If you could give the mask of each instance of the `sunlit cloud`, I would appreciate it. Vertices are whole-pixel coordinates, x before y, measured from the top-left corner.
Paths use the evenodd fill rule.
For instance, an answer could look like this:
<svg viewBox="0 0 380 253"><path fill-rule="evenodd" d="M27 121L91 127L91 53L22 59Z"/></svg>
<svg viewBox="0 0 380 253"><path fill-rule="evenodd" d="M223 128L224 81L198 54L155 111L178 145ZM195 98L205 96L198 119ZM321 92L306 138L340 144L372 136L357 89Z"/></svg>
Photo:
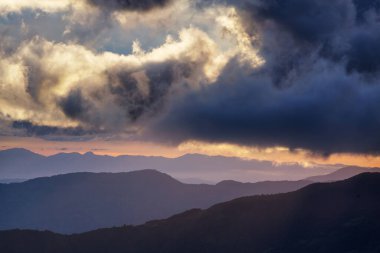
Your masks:
<svg viewBox="0 0 380 253"><path fill-rule="evenodd" d="M136 126L138 119L153 117L173 94L177 94L211 84L216 81L230 59L237 57L241 60L241 64L249 64L253 69L263 64L263 60L250 42L255 38L250 38L244 30L235 9L231 7L221 7L214 11L207 9L203 10L209 20L216 18L217 22L206 29L213 29L213 34L209 35L199 27L193 26L190 22L185 28L179 27L177 33L167 35L162 45L144 51L138 40L133 41L131 54L120 54L107 51L97 52L80 44L49 41L36 35L29 40L23 42L10 54L4 53L0 71L1 106L0 113L1 120L6 121L26 122L26 125L66 128L81 128L99 132L109 131L114 132L136 131L141 126ZM38 8L44 3L34 2L27 3L20 1L13 9ZM115 19L123 25L136 17L120 12L116 12ZM197 24L205 17L193 17ZM188 8L195 8L186 1L182 3ZM173 17L165 15L158 18L169 20ZM147 25L145 21L138 20L139 25ZM221 43L225 37L230 41ZM59 11L49 8L44 11ZM155 15L142 14L151 17ZM72 4L66 1L66 5ZM62 3L58 6L66 6Z"/></svg>
<svg viewBox="0 0 380 253"><path fill-rule="evenodd" d="M301 165L306 168L311 168L318 167L322 165L348 165L372 167L380 167L380 157L370 155L366 156L351 154L335 154L328 157L324 157L313 154L306 150L291 150L285 147L259 148L247 146L237 145L226 143L211 143L195 141L188 141L178 146L178 150L184 153L199 153L209 155L219 155L231 157L238 157L244 159L255 159L263 161L271 161L280 165L290 163L295 163Z"/></svg>
<svg viewBox="0 0 380 253"><path fill-rule="evenodd" d="M69 8L70 5L72 1L70 0L2 0L0 3L0 14L7 14L13 12L20 12L24 10L30 9L31 10L39 10L47 12L52 12L63 11Z"/></svg>

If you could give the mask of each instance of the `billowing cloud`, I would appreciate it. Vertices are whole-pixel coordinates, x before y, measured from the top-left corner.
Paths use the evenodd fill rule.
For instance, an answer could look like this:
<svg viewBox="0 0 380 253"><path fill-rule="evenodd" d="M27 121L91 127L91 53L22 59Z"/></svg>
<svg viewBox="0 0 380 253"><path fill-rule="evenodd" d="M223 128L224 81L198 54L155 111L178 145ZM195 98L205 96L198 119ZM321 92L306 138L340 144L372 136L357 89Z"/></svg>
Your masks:
<svg viewBox="0 0 380 253"><path fill-rule="evenodd" d="M262 43L261 52L267 62L260 71L247 74L231 62L215 85L194 92L175 102L170 111L152 127L153 136L159 136L160 141L168 141L176 144L190 140L233 143L241 145L264 147L284 146L293 149L303 149L325 155L340 153L378 154L380 150L380 109L379 62L378 51L380 26L377 1L365 4L358 1L290 1L240 1L235 4L246 7L242 12L246 22L256 24L252 29L259 32Z"/></svg>
<svg viewBox="0 0 380 253"><path fill-rule="evenodd" d="M139 131L143 122L148 121L162 110L169 99L188 90L198 89L215 81L230 58L237 56L241 58L242 64L260 64L260 58L251 51L251 55L242 55L250 49L242 41L235 41L228 45L228 50L223 49L208 35L199 29L190 27L180 30L177 38L169 35L163 44L147 52L142 49L137 40L133 44L133 53L124 55L108 52L97 53L81 45L51 42L37 37L23 43L10 54L5 54L0 69L0 102L1 106L0 114L4 120L19 122L28 122L26 129L42 136L46 128L46 134L59 133L67 133L64 131L50 131L61 127L86 129L93 133ZM233 35L245 36L235 31ZM13 124L14 128L21 124Z"/></svg>
<svg viewBox="0 0 380 253"><path fill-rule="evenodd" d="M312 71L295 81L292 86L285 89L279 89L267 78L257 78L243 77L235 79L233 85L227 81L222 81L217 85L208 87L201 91L197 91L178 101L171 111L152 128L158 137L160 141L171 141L175 144L188 140L199 140L216 143L221 142L232 143L249 146L257 146L263 148L281 146L295 150L302 149L310 150L316 153L327 155L334 153L378 153L380 149L380 134L378 130L380 126L380 87L377 83L366 84L359 75L347 76L344 68L338 67L325 62L319 62ZM223 79L228 81L228 76Z"/></svg>
<svg viewBox="0 0 380 253"><path fill-rule="evenodd" d="M89 0L19 1L0 1L0 55L0 115L1 129L8 134L80 136L93 135L114 135L123 134L177 145L188 140L229 143L258 147L285 147L291 149L303 149L326 155L334 153L379 153L380 105L380 0L275 0L201 1L179 0L115 1ZM52 21L57 30L39 29L37 20L42 16Z"/></svg>

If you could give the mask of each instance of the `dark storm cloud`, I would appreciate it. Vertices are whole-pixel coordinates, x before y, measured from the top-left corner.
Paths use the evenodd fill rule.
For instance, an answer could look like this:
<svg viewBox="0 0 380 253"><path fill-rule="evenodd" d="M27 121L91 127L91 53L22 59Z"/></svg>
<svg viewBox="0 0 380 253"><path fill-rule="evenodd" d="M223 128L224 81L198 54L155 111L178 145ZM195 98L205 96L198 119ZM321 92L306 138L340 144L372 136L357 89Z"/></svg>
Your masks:
<svg viewBox="0 0 380 253"><path fill-rule="evenodd" d="M259 34L261 41L261 54L266 60L266 70L270 75L274 84L280 87L292 85L292 78L308 69L308 65L322 57L332 61L338 61L346 65L347 72L355 71L363 73L369 73L378 72L378 66L380 59L377 55L379 41L378 36L380 29L380 24L378 14L380 4L379 0L362 1L338 0L325 1L315 0L241 0L237 1L227 1L228 4L235 5L239 10L249 34ZM200 6L209 5L216 1L209 1Z"/></svg>
<svg viewBox="0 0 380 253"><path fill-rule="evenodd" d="M354 3L356 8L357 18L359 21L363 21L367 15L371 12L375 12L379 10L380 10L380 0L353 0Z"/></svg>
<svg viewBox="0 0 380 253"><path fill-rule="evenodd" d="M169 140L175 143L193 139L214 142L226 142L244 145L264 147L285 146L293 149L300 148L324 155L343 152L364 153L380 153L380 85L369 85L362 83L359 77L346 77L344 69L329 70L330 66L326 66L319 70L317 66L315 72L297 80L293 86L285 89L279 89L273 86L269 80L265 78L242 77L236 80L234 86L230 83L220 83L205 90L188 95L175 105L161 121L152 128L154 133L159 132L160 142Z"/></svg>
<svg viewBox="0 0 380 253"><path fill-rule="evenodd" d="M248 75L237 68L238 64L230 63L216 84L182 98L172 104L171 110L152 127L151 133L162 141L177 143L192 139L214 142L223 142L262 147L284 146L293 149L301 148L324 155L335 153L349 153L376 154L380 152L380 29L378 1L366 2L339 0L326 1L314 0L260 1L228 2L241 8L247 29L252 33L258 32L262 41L260 54L265 58L266 62L259 70Z"/></svg>
<svg viewBox="0 0 380 253"><path fill-rule="evenodd" d="M81 128L76 128L72 127L66 128L55 127L43 126L36 125L28 121L15 121L11 124L14 129L23 130L26 136L46 136L50 135L63 136L82 136L86 135L91 134L90 132Z"/></svg>
<svg viewBox="0 0 380 253"><path fill-rule="evenodd" d="M314 42L328 39L332 35L341 31L348 25L350 24L355 13L353 4L349 1L343 0L332 0L328 1L312 0L272 0L268 1L257 1L247 2L247 5L255 19L259 21L272 20L283 29L285 29L292 33L297 39L303 40L309 42Z"/></svg>
<svg viewBox="0 0 380 253"><path fill-rule="evenodd" d="M340 0L323 1L317 0L272 0L268 1L260 0L240 0L236 1L227 1L228 4L235 5L238 9L248 33L254 35L258 34L261 41L260 46L261 48L260 53L265 59L266 63L265 70L271 77L274 85L281 87L292 85L292 78L307 69L309 64L313 62L316 58L323 57L341 60L345 51L347 51L349 46L346 42L350 30L355 24L355 6L352 1Z"/></svg>
<svg viewBox="0 0 380 253"><path fill-rule="evenodd" d="M151 10L155 8L160 8L164 7L172 1L170 0L87 0L90 4L104 9L113 10L124 11L122 10L139 11L147 11Z"/></svg>
<svg viewBox="0 0 380 253"><path fill-rule="evenodd" d="M347 71L357 71L363 73L375 73L379 72L380 68L380 35L379 28L380 30L380 25L373 28L368 28L362 31L357 32L351 39L350 44L350 48L347 55L348 60L347 67Z"/></svg>
<svg viewBox="0 0 380 253"><path fill-rule="evenodd" d="M336 61L345 61L348 71L355 71L369 73L378 72L378 67L380 63L379 51L380 39L380 25L379 18L380 0L357 0L353 1L341 0L322 1L318 0L281 0L260 1L240 1L240 6L246 6L250 17L246 22L253 22L262 35L263 43L263 54L272 66L272 76L276 82L281 83L281 78L287 78L289 73L300 70L300 66L305 66L305 62L312 57L321 57Z"/></svg>

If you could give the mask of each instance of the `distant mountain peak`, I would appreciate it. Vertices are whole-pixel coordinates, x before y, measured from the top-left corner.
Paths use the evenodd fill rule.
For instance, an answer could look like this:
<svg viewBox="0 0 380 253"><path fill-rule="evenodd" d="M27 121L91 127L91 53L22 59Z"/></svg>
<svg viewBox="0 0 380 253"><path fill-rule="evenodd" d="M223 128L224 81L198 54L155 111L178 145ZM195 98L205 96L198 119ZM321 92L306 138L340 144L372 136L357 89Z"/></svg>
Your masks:
<svg viewBox="0 0 380 253"><path fill-rule="evenodd" d="M347 179L355 176L362 173L371 172L380 172L380 168L370 168L354 166L347 166L325 175L309 177L304 180L308 180L316 182L322 182L337 181Z"/></svg>
<svg viewBox="0 0 380 253"><path fill-rule="evenodd" d="M2 153L26 153L37 154L27 149L23 148L11 148L9 149L5 149L0 151Z"/></svg>
<svg viewBox="0 0 380 253"><path fill-rule="evenodd" d="M217 185L222 186L220 185L227 186L234 186L239 184L243 184L242 183L234 180L224 180L216 184Z"/></svg>
<svg viewBox="0 0 380 253"><path fill-rule="evenodd" d="M27 149L23 148L12 148L10 149L0 150L0 155L4 156L5 157L10 157L19 156L19 157L23 156L27 156L32 157L30 156L39 157L44 157L44 156L33 152Z"/></svg>
<svg viewBox="0 0 380 253"><path fill-rule="evenodd" d="M177 158L204 158L209 157L211 156L195 153L189 153L185 154Z"/></svg>

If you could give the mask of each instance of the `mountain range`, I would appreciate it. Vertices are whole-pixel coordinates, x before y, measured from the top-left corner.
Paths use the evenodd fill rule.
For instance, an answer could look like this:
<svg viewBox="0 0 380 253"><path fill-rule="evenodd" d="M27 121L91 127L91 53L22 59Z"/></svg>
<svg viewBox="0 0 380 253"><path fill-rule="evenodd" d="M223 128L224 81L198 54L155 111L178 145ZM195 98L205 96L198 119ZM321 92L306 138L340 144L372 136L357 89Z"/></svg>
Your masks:
<svg viewBox="0 0 380 253"><path fill-rule="evenodd" d="M380 173L364 173L344 181L329 183L316 183L294 192L281 194L245 197L215 205L206 210L194 209L163 220L152 221L140 226L127 226L97 230L86 233L67 236L45 231L16 230L0 232L0 248L2 252L13 253L101 253L108 252L117 253L121 252L138 253L207 253L211 252L226 253L246 252L267 253L282 253L305 252L311 253L334 252L347 252L374 253L380 251L380 220L378 216L380 212Z"/></svg>
<svg viewBox="0 0 380 253"><path fill-rule="evenodd" d="M186 184L164 173L154 170L143 170L131 172L107 173L100 173L80 172L37 178L23 182L19 179L4 180L0 187L0 229L12 229L16 228L46 230L69 234L83 232L104 227L141 224L150 220L165 218L192 208L206 208L217 203L244 196L290 192L301 188L314 182L325 182L342 180L364 172L380 172L378 168L345 167L327 174L294 181L265 181L253 183L242 183L231 180L224 180L216 184ZM189 155L174 159L158 157L138 157L122 156L118 157L100 156L89 153L83 155L74 153L56 155L47 157L39 155L24 149L0 151L0 168L1 174L9 172L36 174L54 174L68 170L75 171L122 170L123 165L128 168L152 165L175 173L190 171L191 165L197 171L203 162L206 173L209 172L222 174L228 171L228 167L232 166L231 172L236 170L235 166L246 165L241 174L252 171L247 167L262 164L269 166L266 162L246 161L234 158L220 157L212 157L197 155ZM293 165L287 169L295 169L299 165ZM219 171L216 166L222 167ZM178 165L178 169L173 168Z"/></svg>
<svg viewBox="0 0 380 253"><path fill-rule="evenodd" d="M120 173L75 173L35 179L20 183L0 184L0 229L24 228L42 230L49 230L64 233L77 233L105 227L119 226L125 224L140 224L153 219L166 218L177 213L194 208L207 208L214 204L243 196L262 194L270 194L293 191L310 184L310 181L285 181L250 183L241 183L234 181L223 181L215 185L198 184L185 184L163 173L152 170L143 170L134 172Z"/></svg>
<svg viewBox="0 0 380 253"><path fill-rule="evenodd" d="M115 157L103 155L99 155L89 152L84 154L74 153L60 153L55 155L47 156L37 154L25 149L9 149L0 151L0 180L19 179L27 179L79 172L125 172L138 170L151 169L157 170L170 175L185 182L198 183L208 182L215 183L225 180L233 180L247 182L286 180L300 180L307 177L331 173L344 165L315 165L307 168L299 164L293 163L276 164L270 161L248 160L244 160L232 157L214 156L210 156L195 154L190 154L175 158L171 158L148 156L139 156L123 155Z"/></svg>

